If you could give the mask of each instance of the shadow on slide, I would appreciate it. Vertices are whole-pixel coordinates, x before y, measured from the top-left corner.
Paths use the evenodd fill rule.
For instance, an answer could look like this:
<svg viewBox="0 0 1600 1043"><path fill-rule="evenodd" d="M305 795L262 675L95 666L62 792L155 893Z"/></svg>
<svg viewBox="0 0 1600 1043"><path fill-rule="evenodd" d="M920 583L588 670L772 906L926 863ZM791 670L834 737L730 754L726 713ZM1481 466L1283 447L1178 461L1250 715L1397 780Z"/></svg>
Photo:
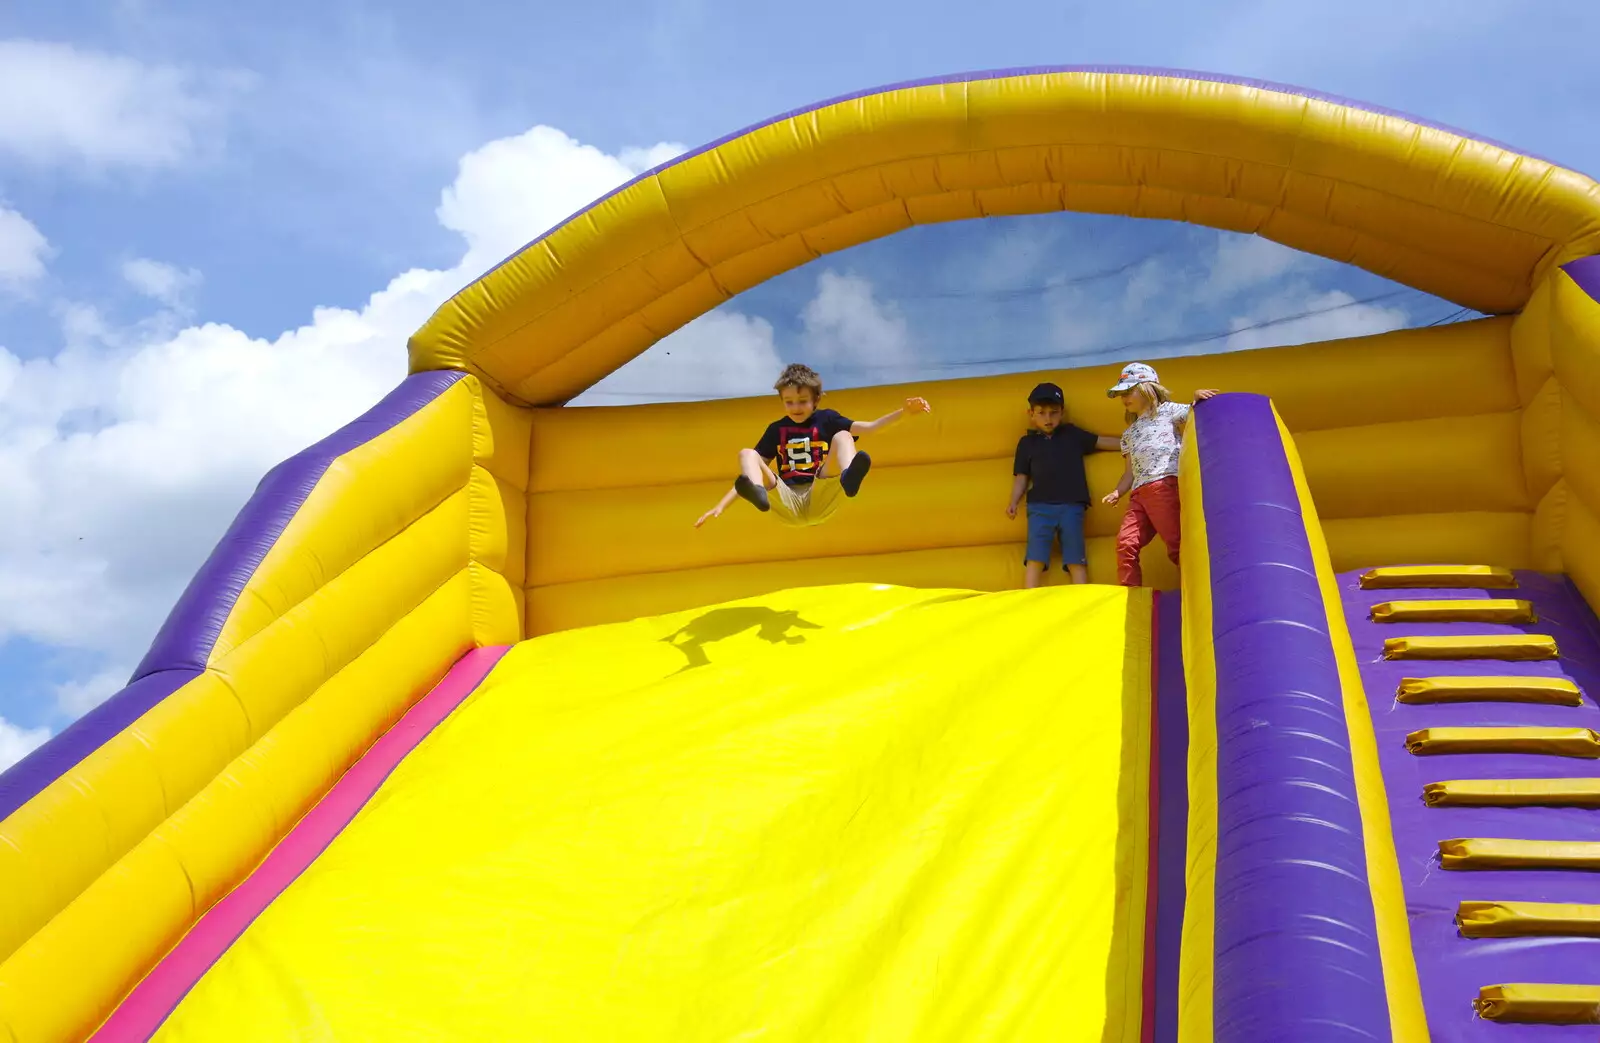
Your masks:
<svg viewBox="0 0 1600 1043"><path fill-rule="evenodd" d="M683 653L689 661L678 672L709 665L710 661L704 648L706 644L732 637L757 627L757 637L772 644L800 644L805 642L804 634L790 633L795 628L817 630L823 628L802 618L798 610L781 611L761 606L737 606L714 609L695 618L674 633L661 639Z"/></svg>

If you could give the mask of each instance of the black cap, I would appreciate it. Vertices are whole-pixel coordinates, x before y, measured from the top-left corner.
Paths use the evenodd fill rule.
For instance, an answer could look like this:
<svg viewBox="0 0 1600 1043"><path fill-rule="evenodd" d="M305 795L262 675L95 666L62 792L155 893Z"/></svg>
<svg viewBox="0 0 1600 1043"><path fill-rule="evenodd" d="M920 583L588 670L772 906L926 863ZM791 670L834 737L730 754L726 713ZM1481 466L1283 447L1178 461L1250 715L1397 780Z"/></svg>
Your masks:
<svg viewBox="0 0 1600 1043"><path fill-rule="evenodd" d="M1038 384L1029 395L1029 403L1035 405L1064 405L1064 396L1060 387L1053 383L1046 382Z"/></svg>

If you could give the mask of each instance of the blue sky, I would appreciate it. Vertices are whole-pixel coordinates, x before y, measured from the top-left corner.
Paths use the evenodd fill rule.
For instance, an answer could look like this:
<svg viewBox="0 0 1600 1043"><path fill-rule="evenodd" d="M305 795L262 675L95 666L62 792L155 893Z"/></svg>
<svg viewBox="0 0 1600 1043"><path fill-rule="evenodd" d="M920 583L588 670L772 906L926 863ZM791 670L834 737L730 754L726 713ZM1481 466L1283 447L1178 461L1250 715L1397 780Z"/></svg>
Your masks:
<svg viewBox="0 0 1600 1043"><path fill-rule="evenodd" d="M878 84L950 72L1040 64L1121 63L1192 68L1299 84L1455 124L1588 172L1600 171L1593 105L1600 83L1591 55L1600 9L1587 0L1532 5L1473 0L1351 0L1334 6L1247 2L757 4L701 1L563 4L274 2L221 5L180 0L61 0L0 8L0 628L0 764L117 688L196 565L266 468L362 410L403 373L403 338L443 296L553 221L653 160L802 104ZM984 371L975 360L1172 354L1197 335L1219 333L1203 350L1302 340L1444 319L1452 308L1369 276L1261 243L1184 226L1062 215L920 229L818 262L750 291L608 380L590 402L759 391L773 362L800 354L834 362L838 384Z"/></svg>

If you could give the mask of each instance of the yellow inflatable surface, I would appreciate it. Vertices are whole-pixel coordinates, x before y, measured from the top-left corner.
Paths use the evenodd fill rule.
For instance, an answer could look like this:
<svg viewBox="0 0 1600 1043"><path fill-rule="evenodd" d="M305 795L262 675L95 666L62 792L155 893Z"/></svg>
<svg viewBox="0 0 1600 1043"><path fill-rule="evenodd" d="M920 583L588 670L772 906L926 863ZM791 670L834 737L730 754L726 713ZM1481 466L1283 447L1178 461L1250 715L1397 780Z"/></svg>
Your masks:
<svg viewBox="0 0 1600 1043"><path fill-rule="evenodd" d="M862 585L805 589L668 616L550 635L516 645L468 700L422 742L319 858L242 935L167 1020L157 1040L505 1039L574 1040L1139 1040L1146 893L1151 603L1149 592L1098 586L991 595Z"/></svg>

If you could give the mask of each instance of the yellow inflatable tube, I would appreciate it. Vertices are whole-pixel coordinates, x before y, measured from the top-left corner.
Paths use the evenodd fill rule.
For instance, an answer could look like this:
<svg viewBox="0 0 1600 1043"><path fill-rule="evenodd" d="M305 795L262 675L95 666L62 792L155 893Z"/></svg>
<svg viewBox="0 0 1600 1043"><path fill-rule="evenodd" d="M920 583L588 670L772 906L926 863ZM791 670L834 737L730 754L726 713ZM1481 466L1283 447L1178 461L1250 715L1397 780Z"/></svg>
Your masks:
<svg viewBox="0 0 1600 1043"><path fill-rule="evenodd" d="M108 709L134 718L104 742L86 749L70 770L48 781L0 823L0 953L0 1020L20 1039L65 1039L93 1024L191 922L270 849L339 774L468 648L514 640L521 634L521 538L507 539L525 501L528 422L498 403L487 404L477 380L440 374L405 386L332 443L356 443L323 461L315 447L268 478L257 497L284 499L286 486L304 490L301 500L275 533L247 508L240 521L256 542L239 547L227 540L188 592L141 668L152 677L181 676L186 655L204 665L146 709L114 703ZM196 600L208 608L227 598L228 571L212 567L231 552L257 558L224 619L188 612Z"/></svg>
<svg viewBox="0 0 1600 1043"><path fill-rule="evenodd" d="M1508 313L1523 307L1538 280L1559 264L1600 251L1600 185L1582 175L1461 133L1291 87L1182 71L1064 68L971 74L890 87L800 110L717 142L647 173L536 240L456 295L411 340L412 370L467 369L516 400L542 406L565 402L672 331L752 285L817 257L918 224L997 215L1072 210L1187 221L1261 236L1370 270L1485 313Z"/></svg>

